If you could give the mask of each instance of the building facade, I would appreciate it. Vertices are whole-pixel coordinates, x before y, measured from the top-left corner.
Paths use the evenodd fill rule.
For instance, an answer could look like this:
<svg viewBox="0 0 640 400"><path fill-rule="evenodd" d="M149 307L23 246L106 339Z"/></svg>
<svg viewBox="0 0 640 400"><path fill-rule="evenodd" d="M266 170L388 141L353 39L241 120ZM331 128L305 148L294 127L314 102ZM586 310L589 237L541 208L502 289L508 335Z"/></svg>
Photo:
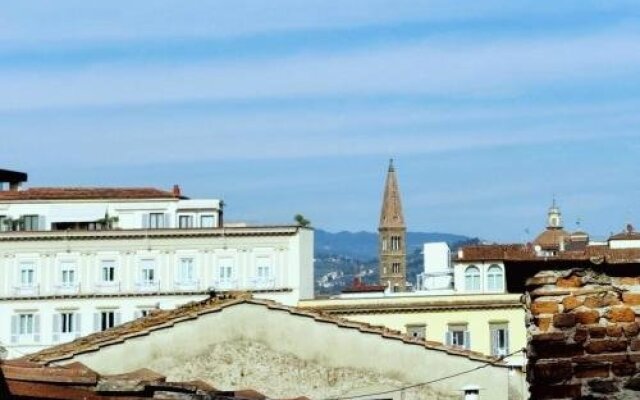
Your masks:
<svg viewBox="0 0 640 400"><path fill-rule="evenodd" d="M406 290L407 283L406 280L406 229L395 169L391 160L389 166L386 179L379 225L379 252L380 284L388 287L391 292L402 292Z"/></svg>
<svg viewBox="0 0 640 400"><path fill-rule="evenodd" d="M0 238L0 345L8 349L10 358L51 346L143 316L154 309L168 309L209 296L212 291L250 290L258 296L294 306L300 299L313 298L313 230L297 226L223 226L220 200L192 200L182 196L177 188L170 192L144 188L37 188L21 190L15 183L9 190L0 191L0 220L5 221Z"/></svg>

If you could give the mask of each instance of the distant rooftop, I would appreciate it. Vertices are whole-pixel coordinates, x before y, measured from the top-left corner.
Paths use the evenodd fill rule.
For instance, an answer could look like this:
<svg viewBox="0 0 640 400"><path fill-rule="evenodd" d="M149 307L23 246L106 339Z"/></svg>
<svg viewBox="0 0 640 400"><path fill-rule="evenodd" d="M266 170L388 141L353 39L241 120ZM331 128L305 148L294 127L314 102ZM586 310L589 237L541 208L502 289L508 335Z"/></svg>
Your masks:
<svg viewBox="0 0 640 400"><path fill-rule="evenodd" d="M16 190L0 191L0 201L15 200L83 200L106 199L162 199L185 198L178 193L154 188L144 187L135 188L129 187L36 187L23 190Z"/></svg>

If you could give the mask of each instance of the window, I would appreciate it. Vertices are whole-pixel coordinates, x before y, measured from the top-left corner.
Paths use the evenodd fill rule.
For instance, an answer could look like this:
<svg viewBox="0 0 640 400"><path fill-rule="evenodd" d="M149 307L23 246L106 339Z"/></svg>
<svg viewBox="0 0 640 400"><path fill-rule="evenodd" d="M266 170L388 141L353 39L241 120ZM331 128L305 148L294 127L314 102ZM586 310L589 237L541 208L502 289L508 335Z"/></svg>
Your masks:
<svg viewBox="0 0 640 400"><path fill-rule="evenodd" d="M4 215L0 215L0 231L8 231L12 230L11 221Z"/></svg>
<svg viewBox="0 0 640 400"><path fill-rule="evenodd" d="M257 267L257 274L259 279L269 279L271 274L270 271L270 266L266 265L262 265Z"/></svg>
<svg viewBox="0 0 640 400"><path fill-rule="evenodd" d="M182 215L178 216L179 228L193 228L193 216L189 215Z"/></svg>
<svg viewBox="0 0 640 400"><path fill-rule="evenodd" d="M20 336L28 335L32 335L34 332L34 314L19 314L19 328L18 332Z"/></svg>
<svg viewBox="0 0 640 400"><path fill-rule="evenodd" d="M400 263L393 263L392 266L392 273L396 274L400 273L401 265Z"/></svg>
<svg viewBox="0 0 640 400"><path fill-rule="evenodd" d="M144 285L150 285L155 283L155 264L154 260L141 260L141 283Z"/></svg>
<svg viewBox="0 0 640 400"><path fill-rule="evenodd" d="M40 342L40 336L39 315L34 313L21 313L12 316L11 321L11 342L14 343L29 341Z"/></svg>
<svg viewBox="0 0 640 400"><path fill-rule="evenodd" d="M214 228L215 226L215 220L213 215L202 215L200 218L200 224L201 228Z"/></svg>
<svg viewBox="0 0 640 400"><path fill-rule="evenodd" d="M227 281L231 280L233 273L233 269L231 265L221 265L219 268L219 277L221 281Z"/></svg>
<svg viewBox="0 0 640 400"><path fill-rule="evenodd" d="M191 283L195 282L194 258L180 258L179 275L179 283Z"/></svg>
<svg viewBox="0 0 640 400"><path fill-rule="evenodd" d="M478 267L472 265L467 267L465 271L465 291L479 291L481 286L480 285L480 271Z"/></svg>
<svg viewBox="0 0 640 400"><path fill-rule="evenodd" d="M23 219L23 229L26 231L35 231L39 230L39 216L37 215L26 215L22 217Z"/></svg>
<svg viewBox="0 0 640 400"><path fill-rule="evenodd" d="M115 281L115 260L102 260L101 263L101 281L107 283L111 283Z"/></svg>
<svg viewBox="0 0 640 400"><path fill-rule="evenodd" d="M488 268L487 277L487 289L491 291L503 291L503 271L501 267L497 264L493 264Z"/></svg>
<svg viewBox="0 0 640 400"><path fill-rule="evenodd" d="M60 332L63 333L70 333L74 332L75 328L74 319L74 313L65 312L60 314Z"/></svg>
<svg viewBox="0 0 640 400"><path fill-rule="evenodd" d="M490 326L491 350L491 355L496 356L506 356L509 352L509 339L508 324L504 323L491 323Z"/></svg>
<svg viewBox="0 0 640 400"><path fill-rule="evenodd" d="M426 325L424 324L415 324L413 325L408 325L406 326L407 332L408 335L413 337L416 338L425 339L426 335Z"/></svg>
<svg viewBox="0 0 640 400"><path fill-rule="evenodd" d="M69 311L64 311L53 315L53 342L60 342L62 337L62 341L67 341L80 336L80 314Z"/></svg>
<svg viewBox="0 0 640 400"><path fill-rule="evenodd" d="M75 285L75 264L71 262L62 262L61 265L61 282L60 280L61 285L66 287L70 287Z"/></svg>
<svg viewBox="0 0 640 400"><path fill-rule="evenodd" d="M392 236L391 239L391 250L401 250L401 237L399 236Z"/></svg>
<svg viewBox="0 0 640 400"><path fill-rule="evenodd" d="M165 218L163 213L150 213L149 216L149 222L148 227L151 229L159 229L164 228L164 220Z"/></svg>
<svg viewBox="0 0 640 400"><path fill-rule="evenodd" d="M30 262L24 262L26 263L21 263L20 268L20 285L23 287L31 287L35 285L35 267L34 263Z"/></svg>
<svg viewBox="0 0 640 400"><path fill-rule="evenodd" d="M103 331L111 328L115 326L120 324L120 313L116 312L113 310L107 310L96 313L94 317L94 331Z"/></svg>
<svg viewBox="0 0 640 400"><path fill-rule="evenodd" d="M468 330L466 324L450 324L446 336L445 341L447 345L452 346L462 347L466 349L470 349L470 334Z"/></svg>

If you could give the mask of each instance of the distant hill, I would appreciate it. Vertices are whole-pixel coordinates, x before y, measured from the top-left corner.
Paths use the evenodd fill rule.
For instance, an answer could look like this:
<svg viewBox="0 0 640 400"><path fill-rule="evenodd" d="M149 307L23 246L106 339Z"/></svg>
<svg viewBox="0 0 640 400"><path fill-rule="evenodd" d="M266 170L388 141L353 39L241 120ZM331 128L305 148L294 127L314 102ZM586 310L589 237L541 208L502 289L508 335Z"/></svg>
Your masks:
<svg viewBox="0 0 640 400"><path fill-rule="evenodd" d="M341 255L351 257L362 260L370 260L377 257L378 249L378 234L371 232L350 232L344 231L336 233L329 232L319 229L315 229L315 250L316 256L321 255ZM423 244L427 242L446 242L451 246L457 243L471 240L471 238L460 235L444 233L414 232L407 232L407 254L413 253L417 249L421 249Z"/></svg>
<svg viewBox="0 0 640 400"><path fill-rule="evenodd" d="M354 277L358 276L368 283L374 283L378 281L378 234L371 232L344 232L333 233L318 229L315 232L315 285L317 294L333 294L338 293L353 281ZM460 245L479 243L478 239L460 235L443 233L407 232L407 279L415 284L417 274L421 272L423 267L422 254L422 245L427 242L447 242L454 252Z"/></svg>

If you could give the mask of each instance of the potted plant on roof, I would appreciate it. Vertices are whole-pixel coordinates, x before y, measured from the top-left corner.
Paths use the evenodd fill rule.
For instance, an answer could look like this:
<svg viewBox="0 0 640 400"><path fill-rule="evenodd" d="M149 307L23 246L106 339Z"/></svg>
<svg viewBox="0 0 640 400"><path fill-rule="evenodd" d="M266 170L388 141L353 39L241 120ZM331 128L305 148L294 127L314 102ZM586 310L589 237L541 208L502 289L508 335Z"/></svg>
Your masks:
<svg viewBox="0 0 640 400"><path fill-rule="evenodd" d="M105 217L98 220L97 222L99 225L105 229L110 230L115 228L118 221L119 221L119 217L117 216L109 216L108 212L105 212Z"/></svg>

